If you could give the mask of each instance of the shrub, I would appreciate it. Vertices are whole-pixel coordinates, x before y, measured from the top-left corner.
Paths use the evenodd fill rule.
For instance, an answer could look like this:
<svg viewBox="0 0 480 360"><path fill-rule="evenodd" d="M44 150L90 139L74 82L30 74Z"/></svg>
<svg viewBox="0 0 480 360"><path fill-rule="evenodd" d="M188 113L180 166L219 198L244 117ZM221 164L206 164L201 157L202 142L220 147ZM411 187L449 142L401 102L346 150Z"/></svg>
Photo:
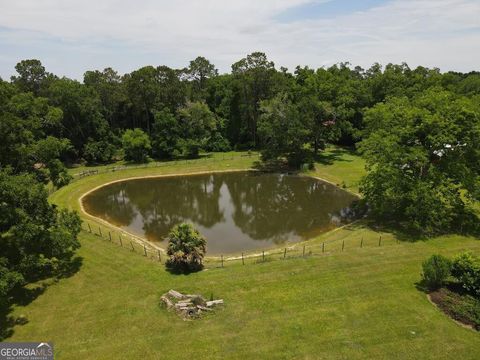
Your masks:
<svg viewBox="0 0 480 360"><path fill-rule="evenodd" d="M115 155L117 150L115 145L106 140L98 141L94 141L90 139L84 147L84 157L89 164L106 163L112 161Z"/></svg>
<svg viewBox="0 0 480 360"><path fill-rule="evenodd" d="M147 134L137 127L136 129L132 130L130 129L126 130L122 137L122 146L124 150L125 156L125 160L139 163L148 161L148 156L151 150L150 140Z"/></svg>
<svg viewBox="0 0 480 360"><path fill-rule="evenodd" d="M433 255L422 264L423 272L422 276L425 283L429 289L437 289L441 287L449 276L451 272L451 261L445 257L438 255Z"/></svg>
<svg viewBox="0 0 480 360"><path fill-rule="evenodd" d="M478 298L480 297L480 258L476 256L469 252L467 252L457 256L454 260L452 268L452 274L461 284L464 289L468 292L474 296Z"/></svg>
<svg viewBox="0 0 480 360"><path fill-rule="evenodd" d="M170 232L168 236L168 242L167 254L169 258L166 264L167 268L171 269L177 272L187 272L200 270L203 266L202 261L205 255L206 249L206 240L191 224L183 223L174 227Z"/></svg>

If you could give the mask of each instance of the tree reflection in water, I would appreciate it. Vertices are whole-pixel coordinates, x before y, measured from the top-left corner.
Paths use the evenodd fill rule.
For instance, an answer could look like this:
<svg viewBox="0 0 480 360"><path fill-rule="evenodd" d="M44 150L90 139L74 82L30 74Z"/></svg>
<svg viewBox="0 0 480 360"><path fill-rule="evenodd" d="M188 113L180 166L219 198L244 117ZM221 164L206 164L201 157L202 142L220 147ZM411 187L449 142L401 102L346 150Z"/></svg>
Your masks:
<svg viewBox="0 0 480 360"><path fill-rule="evenodd" d="M108 185L86 196L84 202L86 211L134 233L145 236L152 241L161 241L173 226L184 221L193 223L208 240L207 251L211 254L226 253L266 247L273 244L281 244L287 241L298 241L308 239L334 227L343 221L349 213L349 207L356 197L332 185L310 178L297 176L240 172L177 177L153 178L127 181Z"/></svg>

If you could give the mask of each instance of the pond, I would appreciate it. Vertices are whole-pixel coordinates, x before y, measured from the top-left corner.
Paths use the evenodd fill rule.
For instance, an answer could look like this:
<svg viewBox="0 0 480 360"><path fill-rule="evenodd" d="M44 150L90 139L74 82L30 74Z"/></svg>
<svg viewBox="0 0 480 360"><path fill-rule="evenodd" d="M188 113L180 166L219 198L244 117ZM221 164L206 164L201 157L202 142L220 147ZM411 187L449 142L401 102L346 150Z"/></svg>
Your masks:
<svg viewBox="0 0 480 360"><path fill-rule="evenodd" d="M328 183L308 177L279 174L265 174L253 172L230 172L182 176L136 179L113 183L100 188L83 197L83 205L86 212L102 219L129 232L146 238L150 241L166 246L165 237L173 226L182 222L191 222L207 239L207 253L211 255L225 254L270 247L309 239L334 228L349 220L351 213L350 206L356 200L355 196Z"/></svg>

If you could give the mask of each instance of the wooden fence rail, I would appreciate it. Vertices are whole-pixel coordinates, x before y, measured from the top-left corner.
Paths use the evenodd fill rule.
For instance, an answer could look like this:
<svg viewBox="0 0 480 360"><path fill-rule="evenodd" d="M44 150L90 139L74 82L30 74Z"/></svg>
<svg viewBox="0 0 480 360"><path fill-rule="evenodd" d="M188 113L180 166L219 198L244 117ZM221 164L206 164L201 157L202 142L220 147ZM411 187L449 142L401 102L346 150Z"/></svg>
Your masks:
<svg viewBox="0 0 480 360"><path fill-rule="evenodd" d="M399 244L398 239L387 237L383 237L380 233L377 242L373 239L366 241L363 236L358 239L358 243L351 240L346 241L343 239L327 240L321 243L316 242L312 243L289 244L289 247L280 248L268 250L263 250L250 254L242 252L240 256L226 256L222 254L215 256L210 256L204 259L204 264L206 268L227 268L229 264L239 264L243 265L258 264L279 260L300 259L300 258L307 259L313 256L324 256L336 252L342 253L354 248L369 249ZM167 258L165 250L159 248L140 238L124 232L111 230L106 227L98 226L98 232L92 230L92 225L85 221L82 226L82 231L92 234L100 238L113 245L128 249L132 252L139 254L156 262L162 264L162 257Z"/></svg>

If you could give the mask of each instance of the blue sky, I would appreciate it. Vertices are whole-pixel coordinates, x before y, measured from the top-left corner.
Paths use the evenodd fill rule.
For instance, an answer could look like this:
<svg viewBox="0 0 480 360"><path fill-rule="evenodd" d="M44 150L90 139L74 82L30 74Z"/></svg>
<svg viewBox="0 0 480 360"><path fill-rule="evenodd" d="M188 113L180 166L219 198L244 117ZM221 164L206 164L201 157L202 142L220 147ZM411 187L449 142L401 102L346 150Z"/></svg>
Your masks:
<svg viewBox="0 0 480 360"><path fill-rule="evenodd" d="M406 62L413 66L421 65L448 70L466 71L480 70L480 0L234 0L135 0L0 0L0 76L6 80L13 74L15 64L22 59L39 58L50 72L80 79L86 70L101 69L110 66L122 73L128 72L145 65L167 65L173 67L185 67L191 59L199 55L207 57L223 72L230 71L230 65L252 51L264 51L277 65L292 69L297 65L307 65L314 68L342 62L368 67L376 61L385 64Z"/></svg>

